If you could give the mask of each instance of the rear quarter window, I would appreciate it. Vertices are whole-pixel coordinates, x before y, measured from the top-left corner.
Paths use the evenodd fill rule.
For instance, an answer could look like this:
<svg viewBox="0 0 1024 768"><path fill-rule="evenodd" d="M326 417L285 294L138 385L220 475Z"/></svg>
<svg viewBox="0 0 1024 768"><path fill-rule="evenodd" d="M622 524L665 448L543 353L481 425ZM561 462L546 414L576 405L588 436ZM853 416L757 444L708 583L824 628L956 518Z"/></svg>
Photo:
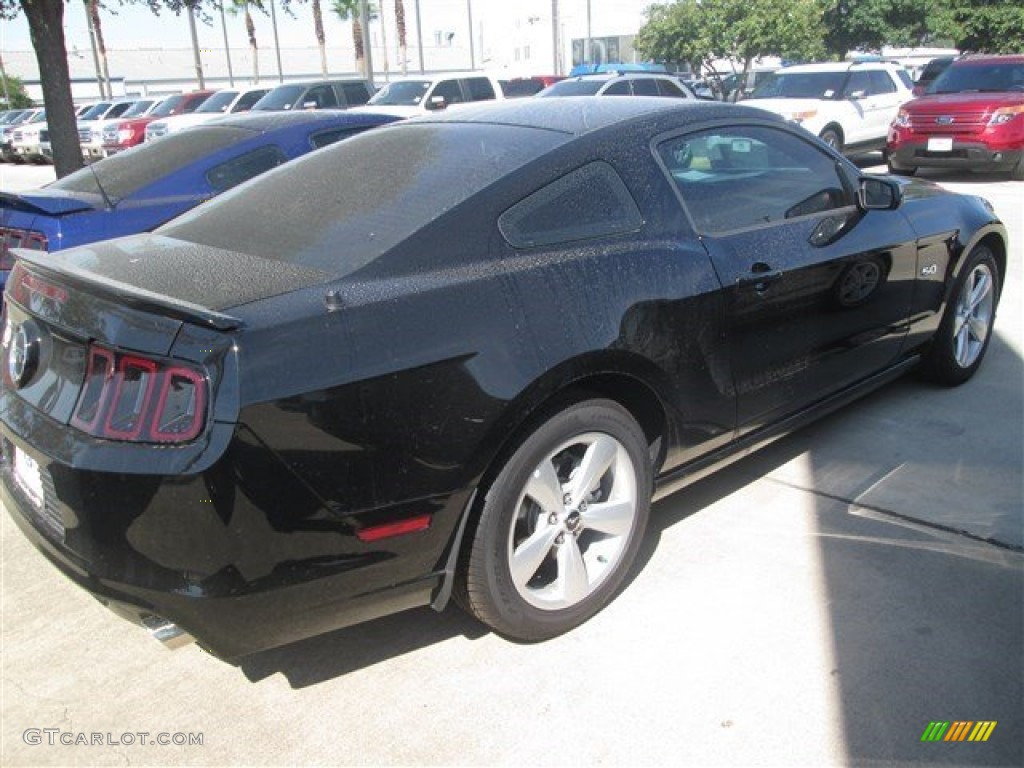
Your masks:
<svg viewBox="0 0 1024 768"><path fill-rule="evenodd" d="M219 193L225 191L269 170L285 162L287 158L277 146L265 146L231 159L212 168L206 173L206 178L211 187Z"/></svg>
<svg viewBox="0 0 1024 768"><path fill-rule="evenodd" d="M623 181L610 165L599 161L582 167L546 185L504 212L498 219L499 230L508 243L515 248L530 248L604 237L638 230L643 222L641 213Z"/></svg>

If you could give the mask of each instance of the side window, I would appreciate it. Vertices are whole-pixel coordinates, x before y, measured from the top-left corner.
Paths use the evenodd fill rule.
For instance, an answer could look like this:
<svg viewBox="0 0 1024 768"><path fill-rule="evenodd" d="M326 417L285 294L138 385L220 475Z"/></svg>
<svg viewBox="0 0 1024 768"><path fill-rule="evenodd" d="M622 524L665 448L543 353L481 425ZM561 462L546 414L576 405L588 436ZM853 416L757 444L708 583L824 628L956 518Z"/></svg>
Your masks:
<svg viewBox="0 0 1024 768"><path fill-rule="evenodd" d="M366 103L370 97L366 87L360 83L342 83L342 90L348 105L361 105Z"/></svg>
<svg viewBox="0 0 1024 768"><path fill-rule="evenodd" d="M310 137L310 143L315 148L320 148L362 132L367 129L363 127L355 128L347 127L328 130L317 133Z"/></svg>
<svg viewBox="0 0 1024 768"><path fill-rule="evenodd" d="M685 98L688 95L675 83L666 79L660 79L656 80L659 91L659 95L667 97Z"/></svg>
<svg viewBox="0 0 1024 768"><path fill-rule="evenodd" d="M632 80L633 94L640 96L659 96L657 82L652 78L636 78Z"/></svg>
<svg viewBox="0 0 1024 768"><path fill-rule="evenodd" d="M223 192L241 183L285 162L287 159L281 150L273 146L266 146L240 156L236 157L210 169L206 174L206 179L217 193Z"/></svg>
<svg viewBox="0 0 1024 768"><path fill-rule="evenodd" d="M548 184L505 211L498 219L499 230L513 248L525 248L550 245L613 235L638 230L643 222L641 213L624 183L612 167L604 162L596 161L580 168Z"/></svg>
<svg viewBox="0 0 1024 768"><path fill-rule="evenodd" d="M496 95L494 89L489 80L485 77L473 77L465 79L465 82L468 87L469 97L470 101L478 101L495 99Z"/></svg>
<svg viewBox="0 0 1024 768"><path fill-rule="evenodd" d="M622 80L612 84L604 91L604 95L631 95L630 85L628 80Z"/></svg>
<svg viewBox="0 0 1024 768"><path fill-rule="evenodd" d="M232 113L248 111L261 97L267 93L267 90L252 91L242 95L240 99L236 103L232 109Z"/></svg>
<svg viewBox="0 0 1024 768"><path fill-rule="evenodd" d="M658 145L658 154L699 232L720 233L779 222L797 217L829 211L852 204L852 196L841 176L834 159L812 144L785 131L759 126L737 126L708 130L672 138Z"/></svg>
<svg viewBox="0 0 1024 768"><path fill-rule="evenodd" d="M429 98L442 97L446 104L450 104L463 102L461 89L457 80L445 80L438 83Z"/></svg>
<svg viewBox="0 0 1024 768"><path fill-rule="evenodd" d="M854 94L859 94L863 96L872 94L870 73L865 71L858 71L851 74L844 91L843 97L847 99L853 98Z"/></svg>
<svg viewBox="0 0 1024 768"><path fill-rule="evenodd" d="M870 78L870 94L876 94L893 93L897 90L896 86L888 72L879 70L873 70L868 73Z"/></svg>
<svg viewBox="0 0 1024 768"><path fill-rule="evenodd" d="M319 109L338 107L337 97L332 86L328 85L312 87L303 98L301 107Z"/></svg>

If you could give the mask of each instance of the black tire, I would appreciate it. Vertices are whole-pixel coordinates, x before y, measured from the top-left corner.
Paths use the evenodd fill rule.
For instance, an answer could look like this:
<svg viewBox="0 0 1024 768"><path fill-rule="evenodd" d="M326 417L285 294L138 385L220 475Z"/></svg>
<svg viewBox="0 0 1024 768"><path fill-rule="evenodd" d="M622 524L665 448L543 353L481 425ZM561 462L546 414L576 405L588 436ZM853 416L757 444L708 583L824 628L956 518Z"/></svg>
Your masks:
<svg viewBox="0 0 1024 768"><path fill-rule="evenodd" d="M1010 179L1017 181L1024 181L1024 154L1023 154L1014 167L1010 170Z"/></svg>
<svg viewBox="0 0 1024 768"><path fill-rule="evenodd" d="M997 265L991 251L986 246L978 246L969 254L957 279L938 330L927 351L921 367L921 374L925 379L947 386L956 386L969 380L981 365L991 339L1000 290L1000 277Z"/></svg>
<svg viewBox="0 0 1024 768"><path fill-rule="evenodd" d="M891 174L907 176L913 176L917 173L918 169L917 167L910 167L904 168L896 166L890 161L887 162L888 168L888 172Z"/></svg>
<svg viewBox="0 0 1024 768"><path fill-rule="evenodd" d="M652 466L644 433L632 416L616 402L596 398L570 405L543 422L510 455L487 490L461 578L459 601L479 620L504 636L521 641L538 641L557 636L583 623L609 602L627 574L639 548L648 517L652 487ZM595 470L584 470L584 459L593 459Z"/></svg>
<svg viewBox="0 0 1024 768"><path fill-rule="evenodd" d="M829 146L833 148L837 152L842 153L843 149L843 140L840 131L834 127L830 126L825 128L819 135L820 139Z"/></svg>

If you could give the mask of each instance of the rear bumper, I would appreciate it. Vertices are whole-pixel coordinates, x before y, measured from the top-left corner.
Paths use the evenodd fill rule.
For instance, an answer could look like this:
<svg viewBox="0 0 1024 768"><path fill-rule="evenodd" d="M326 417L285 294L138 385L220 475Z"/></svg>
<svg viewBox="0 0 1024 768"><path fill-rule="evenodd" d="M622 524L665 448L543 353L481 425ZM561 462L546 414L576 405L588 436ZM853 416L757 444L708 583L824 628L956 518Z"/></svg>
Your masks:
<svg viewBox="0 0 1024 768"><path fill-rule="evenodd" d="M69 578L122 618L149 628L173 623L212 653L227 660L430 603L443 578L440 555L447 537L444 526L387 541L364 543L352 535L352 525L333 516L310 512L299 498L292 507L255 508L248 497L253 488L237 489L223 485L240 468L236 459L228 458L201 475L165 477L131 476L86 472L59 465L18 441L18 448L36 460L44 473L45 503L36 505L13 475L13 437L3 428L3 461L0 465L0 497L9 514L36 549Z"/></svg>
<svg viewBox="0 0 1024 768"><path fill-rule="evenodd" d="M982 143L972 142L955 142L952 150L948 152L928 151L926 142L906 143L895 149L890 149L889 158L894 168L901 169L924 167L947 168L982 171L1009 171L1019 162L1024 151L1020 149L991 149Z"/></svg>

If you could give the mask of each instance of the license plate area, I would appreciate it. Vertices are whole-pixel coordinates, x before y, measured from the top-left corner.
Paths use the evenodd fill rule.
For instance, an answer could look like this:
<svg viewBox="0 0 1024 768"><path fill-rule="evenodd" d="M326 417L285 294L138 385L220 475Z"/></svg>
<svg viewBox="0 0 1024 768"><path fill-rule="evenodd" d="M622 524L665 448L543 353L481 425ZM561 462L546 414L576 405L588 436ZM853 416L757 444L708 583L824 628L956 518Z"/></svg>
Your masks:
<svg viewBox="0 0 1024 768"><path fill-rule="evenodd" d="M951 152L953 149L953 137L933 137L928 139L927 149L931 152Z"/></svg>
<svg viewBox="0 0 1024 768"><path fill-rule="evenodd" d="M42 530L56 541L64 541L66 530L64 520L60 512L50 475L47 469L41 466L34 458L18 447L4 440L4 453L9 461L11 484L21 498L21 507L23 514L34 522Z"/></svg>
<svg viewBox="0 0 1024 768"><path fill-rule="evenodd" d="M12 475L17 486L33 505L37 511L41 511L45 505L45 493L40 466L34 459L19 448L14 445L12 467Z"/></svg>

